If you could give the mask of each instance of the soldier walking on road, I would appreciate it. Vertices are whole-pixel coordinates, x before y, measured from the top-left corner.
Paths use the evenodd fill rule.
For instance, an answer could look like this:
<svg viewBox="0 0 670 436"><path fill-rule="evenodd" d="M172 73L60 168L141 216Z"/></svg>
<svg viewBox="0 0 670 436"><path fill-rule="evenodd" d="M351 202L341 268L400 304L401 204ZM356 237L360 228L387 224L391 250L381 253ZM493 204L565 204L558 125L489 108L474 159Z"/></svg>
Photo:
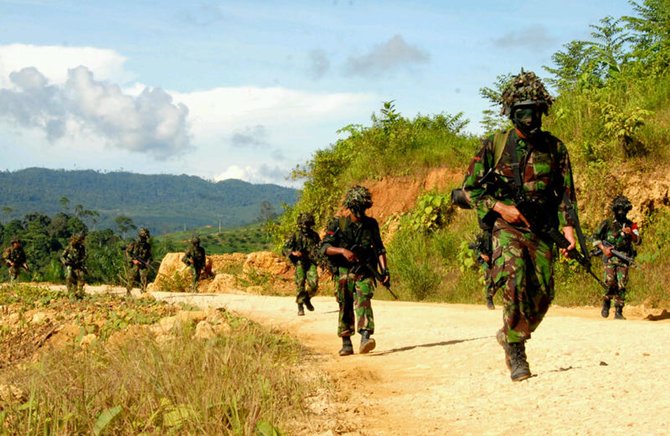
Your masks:
<svg viewBox="0 0 670 436"><path fill-rule="evenodd" d="M145 293L148 283L148 275L152 260L153 260L150 242L149 243L150 234L149 230L141 227L138 231L138 237L135 241L131 242L127 248L126 253L129 259L129 267L126 287L128 295L139 280L141 292Z"/></svg>
<svg viewBox="0 0 670 436"><path fill-rule="evenodd" d="M81 232L72 236L68 245L63 252L61 256L61 261L66 269L66 284L69 295L71 299L81 299L84 297L85 275L86 270L85 263L87 253L84 244L85 236Z"/></svg>
<svg viewBox="0 0 670 436"><path fill-rule="evenodd" d="M2 254L2 259L8 267L10 282L17 281L20 273L20 269L24 269L27 273L29 270L27 259L20 240L16 237L11 240L11 245L4 250Z"/></svg>
<svg viewBox="0 0 670 436"><path fill-rule="evenodd" d="M615 319L626 319L623 315L630 262L637 253L633 245L641 244L641 239L638 225L627 218L628 212L632 209L632 205L627 197L619 195L612 200L611 209L614 216L603 221L596 230L593 237L594 241L593 245L597 247L602 254L605 271L605 281L609 289L603 297L603 302L601 312L602 317L607 318L610 312L611 300L614 299L615 311Z"/></svg>
<svg viewBox="0 0 670 436"><path fill-rule="evenodd" d="M525 343L543 319L554 297L553 265L554 259L554 244L559 242L565 247L560 250L564 256L576 246L574 226L578 224L576 214L570 213L576 209L572 172L567 148L559 139L541 130L542 116L546 115L552 103L552 98L534 73L523 71L513 78L501 95L503 111L513 122L514 128L485 138L480 149L471 162L465 180L464 187L480 219L493 219L493 243L492 276L495 285L501 290L504 304L502 329L497 334L498 341L504 349L506 362L513 381L525 380L531 376L526 354Z"/></svg>
<svg viewBox="0 0 670 436"><path fill-rule="evenodd" d="M297 221L298 229L285 243L283 252L293 264L295 268L294 277L296 288L296 301L298 308L298 316L305 316L304 307L311 311L315 311L310 299L317 293L318 287L318 274L317 261L321 240L318 234L312 229L316 222L312 213L305 212L299 214Z"/></svg>
<svg viewBox="0 0 670 436"><path fill-rule="evenodd" d="M343 205L349 212L349 216L332 219L328 226L322 245L322 253L329 256L335 272L334 277L337 282L336 296L339 305L338 334L342 339L342 347L338 354L341 356L354 354L351 338L357 330L361 337L359 353L364 354L375 349L376 343L370 336L374 334L375 328L371 300L374 293L377 274L382 284L390 287L390 276L387 267L386 251L381 238L378 222L373 218L366 215L366 210L373 205L370 191L362 186L354 186L346 193Z"/></svg>
<svg viewBox="0 0 670 436"><path fill-rule="evenodd" d="M181 260L185 264L191 268L192 274L192 283L191 287L193 293L198 291L198 283L205 269L206 263L206 256L205 249L200 244L200 239L197 235L192 237L191 241L191 245L187 250Z"/></svg>

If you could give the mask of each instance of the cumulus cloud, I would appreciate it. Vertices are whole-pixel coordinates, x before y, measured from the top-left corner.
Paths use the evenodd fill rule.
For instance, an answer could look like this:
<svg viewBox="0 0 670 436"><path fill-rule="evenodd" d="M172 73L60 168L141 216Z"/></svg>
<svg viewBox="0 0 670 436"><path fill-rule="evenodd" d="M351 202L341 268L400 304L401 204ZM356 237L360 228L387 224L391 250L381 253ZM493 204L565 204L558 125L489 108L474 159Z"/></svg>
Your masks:
<svg viewBox="0 0 670 436"><path fill-rule="evenodd" d="M170 95L160 88L146 88L136 96L128 95L117 85L95 80L93 74L87 67L81 66L68 70L67 79L63 84L53 84L35 67L24 68L9 74L10 85L9 89L0 89L0 117L13 121L24 127L41 129L51 142L82 130L94 133L104 138L110 146L132 151L150 153L154 158L163 159L183 151L190 146L187 125L188 108L183 104L174 104Z"/></svg>
<svg viewBox="0 0 670 436"><path fill-rule="evenodd" d="M493 40L494 46L501 48L514 48L541 49L555 44L556 38L552 37L544 26L540 25L534 25L517 31L513 31Z"/></svg>
<svg viewBox="0 0 670 436"><path fill-rule="evenodd" d="M330 62L325 52L322 50L315 49L308 53L308 59L309 63L308 72L309 75L312 79L317 80L323 77L327 73L330 68Z"/></svg>
<svg viewBox="0 0 670 436"><path fill-rule="evenodd" d="M416 47L407 44L402 36L396 34L384 43L376 46L368 53L359 57L352 56L347 60L345 68L346 73L350 75L367 76L387 73L392 70L407 66L429 62L430 56L424 51Z"/></svg>
<svg viewBox="0 0 670 436"><path fill-rule="evenodd" d="M68 70L85 64L90 70L94 71L98 80L125 83L131 80L135 77L124 69L126 58L113 50L88 47L39 46L24 44L12 44L8 45L0 45L0 88L6 88L12 85L9 75L31 65L48 78L52 83L61 84L68 80Z"/></svg>

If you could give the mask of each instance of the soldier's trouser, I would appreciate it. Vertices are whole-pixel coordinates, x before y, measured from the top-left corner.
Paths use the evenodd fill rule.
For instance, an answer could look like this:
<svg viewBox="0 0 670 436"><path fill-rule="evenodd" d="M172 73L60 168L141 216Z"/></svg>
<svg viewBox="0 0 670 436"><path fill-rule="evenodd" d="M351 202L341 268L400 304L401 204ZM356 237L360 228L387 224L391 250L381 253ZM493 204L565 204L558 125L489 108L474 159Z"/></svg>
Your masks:
<svg viewBox="0 0 670 436"><path fill-rule="evenodd" d="M504 330L509 343L521 342L530 338L533 331L539 326L549 307L554 296L553 267L553 257L552 244L541 239L532 233L519 231L499 218L495 223L493 235L493 264L492 275L495 285L501 289L504 305L503 312Z"/></svg>
<svg viewBox="0 0 670 436"><path fill-rule="evenodd" d="M309 266L305 266L302 262L298 262L295 267L294 281L296 286L296 303L303 304L305 300L311 298L317 293L318 287L318 273L316 264L310 262Z"/></svg>
<svg viewBox="0 0 670 436"><path fill-rule="evenodd" d="M345 268L339 268L337 277L337 283L336 296L339 306L338 329L338 336L354 336L356 329L359 333L363 330L368 330L372 335L374 332L374 317L371 302L374 292L374 283L372 278L362 278L357 275L349 273L349 270Z"/></svg>
<svg viewBox="0 0 670 436"><path fill-rule="evenodd" d="M492 274L492 267L485 263L481 266L484 278L484 291L486 297L492 297L496 294L497 289L493 281Z"/></svg>
<svg viewBox="0 0 670 436"><path fill-rule="evenodd" d="M134 264L129 267L127 280L127 284L126 289L130 290L139 282L142 291L146 291L148 274L148 269L144 268L139 265L134 265Z"/></svg>
<svg viewBox="0 0 670 436"><path fill-rule="evenodd" d="M190 266L192 274L192 282L191 286L193 291L197 292L198 287L198 283L200 279L201 275L201 272L203 268L202 266L197 266L192 264Z"/></svg>
<svg viewBox="0 0 670 436"><path fill-rule="evenodd" d="M20 268L15 266L10 266L9 269L9 276L11 281L13 281L17 280L20 273Z"/></svg>
<svg viewBox="0 0 670 436"><path fill-rule="evenodd" d="M606 261L605 268L604 279L609 289L604 296L604 299L614 300L615 306L622 306L625 304L626 288L628 277L629 266L608 261Z"/></svg>
<svg viewBox="0 0 670 436"><path fill-rule="evenodd" d="M84 271L81 269L68 266L66 269L66 286L69 294L74 296L81 297L85 294L83 290L85 284L84 275Z"/></svg>

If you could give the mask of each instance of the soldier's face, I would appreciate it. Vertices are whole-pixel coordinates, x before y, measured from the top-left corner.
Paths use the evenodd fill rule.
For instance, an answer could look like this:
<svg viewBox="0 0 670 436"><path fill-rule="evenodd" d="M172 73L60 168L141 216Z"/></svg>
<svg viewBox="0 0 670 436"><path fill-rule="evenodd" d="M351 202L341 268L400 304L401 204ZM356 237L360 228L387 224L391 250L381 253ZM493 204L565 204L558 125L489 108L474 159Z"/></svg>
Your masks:
<svg viewBox="0 0 670 436"><path fill-rule="evenodd" d="M541 121L542 113L539 107L533 106L521 106L514 109L512 118L513 124L525 134L532 134L541 128Z"/></svg>

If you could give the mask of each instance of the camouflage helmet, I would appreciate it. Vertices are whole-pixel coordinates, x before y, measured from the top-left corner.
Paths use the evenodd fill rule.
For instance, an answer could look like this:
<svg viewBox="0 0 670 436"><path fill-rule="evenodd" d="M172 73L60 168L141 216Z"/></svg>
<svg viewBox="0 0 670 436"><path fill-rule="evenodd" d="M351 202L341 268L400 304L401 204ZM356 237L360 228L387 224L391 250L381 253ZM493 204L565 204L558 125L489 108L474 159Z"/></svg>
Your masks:
<svg viewBox="0 0 670 436"><path fill-rule="evenodd" d="M360 209L364 210L370 208L373 204L371 194L369 190L365 186L356 185L349 189L346 194L343 202L343 206L349 210L356 209Z"/></svg>
<svg viewBox="0 0 670 436"><path fill-rule="evenodd" d="M138 236L141 238L148 238L150 237L150 233L148 229L144 227L143 227L138 230Z"/></svg>
<svg viewBox="0 0 670 436"><path fill-rule="evenodd" d="M191 243L194 245L199 245L201 241L200 240L199 236L195 235L191 238Z"/></svg>
<svg viewBox="0 0 670 436"><path fill-rule="evenodd" d="M313 214L309 212L303 212L298 215L297 222L298 226L301 227L309 228L315 225L315 219Z"/></svg>
<svg viewBox="0 0 670 436"><path fill-rule="evenodd" d="M546 89L541 80L537 77L535 73L530 71L524 72L522 69L520 74L513 77L503 91L500 98L500 102L502 106L501 114L510 117L512 116L512 110L515 106L526 105L540 105L544 114L546 115L550 106L553 104L553 99Z"/></svg>
<svg viewBox="0 0 670 436"><path fill-rule="evenodd" d="M18 236L13 236L11 239L10 243L13 244L17 243L20 244L21 244L21 241Z"/></svg>
<svg viewBox="0 0 670 436"><path fill-rule="evenodd" d="M611 210L615 212L618 210L622 210L626 212L630 211L632 208L632 204L626 196L622 195L617 195L612 201L611 206Z"/></svg>
<svg viewBox="0 0 670 436"><path fill-rule="evenodd" d="M78 244L83 242L85 239L85 234L83 233L76 233L72 235L70 239L70 243L74 244Z"/></svg>

